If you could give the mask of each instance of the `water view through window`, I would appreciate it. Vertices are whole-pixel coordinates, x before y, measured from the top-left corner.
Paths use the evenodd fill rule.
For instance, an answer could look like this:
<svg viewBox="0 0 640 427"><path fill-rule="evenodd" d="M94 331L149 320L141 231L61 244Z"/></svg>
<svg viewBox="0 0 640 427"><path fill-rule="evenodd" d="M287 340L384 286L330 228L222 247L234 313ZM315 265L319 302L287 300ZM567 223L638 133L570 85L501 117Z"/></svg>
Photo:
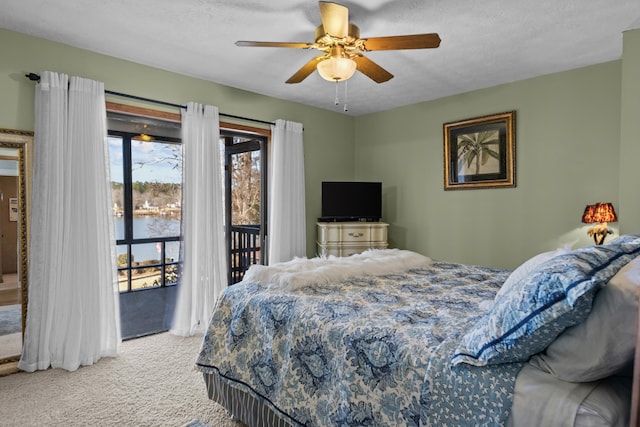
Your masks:
<svg viewBox="0 0 640 427"><path fill-rule="evenodd" d="M172 140L122 132L111 132L108 140L111 169L113 212L117 246L119 288L121 292L168 285L178 283L179 245L181 213L182 152L180 144Z"/></svg>
<svg viewBox="0 0 640 427"><path fill-rule="evenodd" d="M110 113L108 142L115 231L118 267L118 282L121 293L151 288L159 288L178 283L181 263L180 242L183 160L180 125L146 118ZM263 244L266 238L266 181L267 137L256 134L223 129L220 136L221 160L224 164L226 241L229 261L228 284L239 282L250 265L264 262Z"/></svg>

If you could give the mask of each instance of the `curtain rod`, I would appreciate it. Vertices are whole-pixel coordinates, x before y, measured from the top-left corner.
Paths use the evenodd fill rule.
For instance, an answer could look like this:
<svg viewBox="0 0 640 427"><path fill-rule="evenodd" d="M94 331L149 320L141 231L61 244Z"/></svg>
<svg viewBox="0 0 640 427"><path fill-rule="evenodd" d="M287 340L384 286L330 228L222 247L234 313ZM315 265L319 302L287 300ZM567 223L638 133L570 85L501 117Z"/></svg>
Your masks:
<svg viewBox="0 0 640 427"><path fill-rule="evenodd" d="M148 102L180 109L187 109L186 105L183 105L161 101L143 97L117 92L105 89L105 94L137 100ZM275 125L275 123L267 121L240 116L222 113L218 112L220 116L242 120L255 122L270 125ZM40 81L40 76L35 73L29 73L24 76L32 81Z"/></svg>

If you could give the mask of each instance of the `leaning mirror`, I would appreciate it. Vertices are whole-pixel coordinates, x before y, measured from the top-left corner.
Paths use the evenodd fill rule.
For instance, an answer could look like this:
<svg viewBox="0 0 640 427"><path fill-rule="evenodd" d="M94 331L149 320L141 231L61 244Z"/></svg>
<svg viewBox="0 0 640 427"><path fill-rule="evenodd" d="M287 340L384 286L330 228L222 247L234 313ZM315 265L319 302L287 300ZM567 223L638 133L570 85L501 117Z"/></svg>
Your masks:
<svg viewBox="0 0 640 427"><path fill-rule="evenodd" d="M28 264L27 253L27 209L26 157L27 147L33 140L33 132L0 129L0 364L18 361L20 356L27 308L28 290L27 270Z"/></svg>

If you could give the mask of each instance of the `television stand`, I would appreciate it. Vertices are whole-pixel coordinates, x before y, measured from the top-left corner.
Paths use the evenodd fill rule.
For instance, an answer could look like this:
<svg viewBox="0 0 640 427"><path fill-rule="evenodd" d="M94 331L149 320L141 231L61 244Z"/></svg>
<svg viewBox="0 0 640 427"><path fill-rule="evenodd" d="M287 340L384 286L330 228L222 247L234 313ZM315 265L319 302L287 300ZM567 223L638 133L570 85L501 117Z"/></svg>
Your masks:
<svg viewBox="0 0 640 427"><path fill-rule="evenodd" d="M387 237L388 223L376 222L353 221L351 222L317 222L317 256L324 256L332 255L339 256L347 256L362 252L368 249L384 249L388 247Z"/></svg>

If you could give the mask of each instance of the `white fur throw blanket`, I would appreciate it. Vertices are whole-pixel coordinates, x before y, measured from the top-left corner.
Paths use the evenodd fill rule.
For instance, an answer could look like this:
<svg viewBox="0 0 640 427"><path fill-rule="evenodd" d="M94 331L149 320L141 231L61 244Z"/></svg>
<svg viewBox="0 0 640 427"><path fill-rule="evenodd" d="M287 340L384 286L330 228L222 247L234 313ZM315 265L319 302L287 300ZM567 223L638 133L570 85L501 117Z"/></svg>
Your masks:
<svg viewBox="0 0 640 427"><path fill-rule="evenodd" d="M290 261L275 264L270 266L254 265L247 270L243 279L244 283L254 283L272 286L281 286L291 290L295 290L310 284L321 284L340 283L351 278L401 273L411 269L428 266L433 261L429 258L411 251L395 249L372 249L364 252L347 257L337 257L333 256L310 258L295 258Z"/></svg>

